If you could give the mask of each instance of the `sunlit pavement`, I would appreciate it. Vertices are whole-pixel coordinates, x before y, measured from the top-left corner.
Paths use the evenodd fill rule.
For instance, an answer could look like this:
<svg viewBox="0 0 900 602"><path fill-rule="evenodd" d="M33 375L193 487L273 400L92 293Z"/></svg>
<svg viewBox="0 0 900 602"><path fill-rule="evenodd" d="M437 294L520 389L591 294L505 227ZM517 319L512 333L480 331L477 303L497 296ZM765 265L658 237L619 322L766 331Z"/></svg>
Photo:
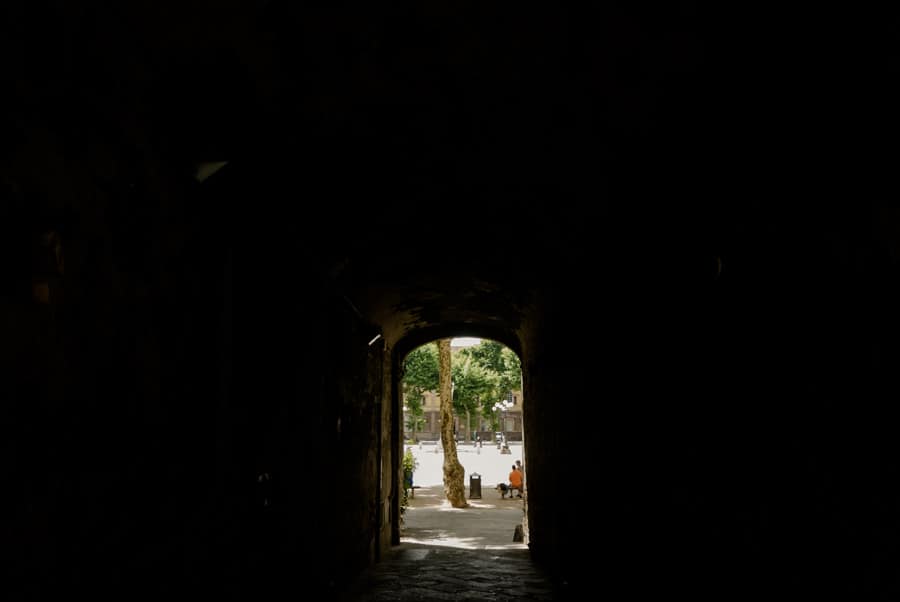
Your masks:
<svg viewBox="0 0 900 602"><path fill-rule="evenodd" d="M470 445L459 445L457 455L465 470L464 484L469 508L458 509L451 506L443 492L443 468L444 454L440 446L433 445L411 446L418 465L413 478L415 486L403 523L402 541L468 549L526 549L525 544L512 541L516 526L524 522L524 504L522 498L502 497L495 485L506 481L515 459L521 459L522 444L510 444L511 454L501 454L496 446L478 448ZM474 478L476 486L480 484L481 496L473 499L471 489Z"/></svg>
<svg viewBox="0 0 900 602"><path fill-rule="evenodd" d="M473 473L478 473L481 478L482 488L495 487L498 482L507 482L508 475L515 460L524 460L521 443L509 443L511 453L502 455L495 445L484 445L481 449L468 444L460 444L457 448L458 459L465 469L465 484L468 494L469 480ZM405 448L411 448L419 466L414 475L414 484L426 487L443 484L443 464L444 454L441 447L432 443L420 445L406 445ZM525 469L527 479L527 465Z"/></svg>
<svg viewBox="0 0 900 602"><path fill-rule="evenodd" d="M477 549L498 550L527 549L526 544L513 541L516 526L522 523L524 506L522 499L507 497L503 500L497 490L489 489L482 492L482 499L469 499L469 508L453 508L444 495L442 485L416 489L415 498L409 499L409 506L406 511L401 532L401 542L414 543L465 549Z"/></svg>

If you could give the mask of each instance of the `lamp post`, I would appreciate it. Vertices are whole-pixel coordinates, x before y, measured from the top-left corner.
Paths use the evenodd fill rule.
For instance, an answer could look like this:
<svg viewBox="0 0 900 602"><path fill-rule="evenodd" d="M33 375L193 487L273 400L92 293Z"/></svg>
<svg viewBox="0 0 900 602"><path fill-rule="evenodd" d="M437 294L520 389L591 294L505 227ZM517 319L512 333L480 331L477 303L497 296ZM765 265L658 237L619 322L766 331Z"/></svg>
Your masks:
<svg viewBox="0 0 900 602"><path fill-rule="evenodd" d="M401 428L403 435L404 441L406 438L406 430L409 423L410 408L405 403L402 407L402 423Z"/></svg>
<svg viewBox="0 0 900 602"><path fill-rule="evenodd" d="M503 400L493 405L493 411L501 413L502 419L501 431L502 433L504 447L507 446L506 426L506 422L505 422L508 410L513 406L513 403L507 400Z"/></svg>

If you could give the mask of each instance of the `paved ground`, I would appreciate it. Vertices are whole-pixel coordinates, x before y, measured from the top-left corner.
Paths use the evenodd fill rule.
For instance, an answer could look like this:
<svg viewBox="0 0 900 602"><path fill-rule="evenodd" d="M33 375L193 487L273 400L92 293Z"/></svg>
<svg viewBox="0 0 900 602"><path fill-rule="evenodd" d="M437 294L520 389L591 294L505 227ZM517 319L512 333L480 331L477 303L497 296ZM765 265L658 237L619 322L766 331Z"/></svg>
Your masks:
<svg viewBox="0 0 900 602"><path fill-rule="evenodd" d="M507 482L507 477L515 460L524 460L521 443L510 443L510 454L501 454L495 445L486 445L480 448L465 444L458 446L457 455L465 470L465 485L469 486L469 477L474 473L479 473L483 487L495 487L498 482ZM444 455L439 446L432 444L423 446L410 446L419 464L414 476L414 484L424 486L440 485L443 481L442 467Z"/></svg>
<svg viewBox="0 0 900 602"><path fill-rule="evenodd" d="M403 544L372 570L363 575L352 591L340 600L349 602L362 601L407 600L434 601L456 601L559 600L548 580L532 565L527 550L488 552Z"/></svg>
<svg viewBox="0 0 900 602"><path fill-rule="evenodd" d="M512 541L516 526L523 523L524 513L524 504L522 499L507 497L503 500L497 491L490 489L482 492L482 499L469 499L470 508L454 509L445 498L442 486L432 486L416 490L405 515L401 538L402 542L460 549L501 550L527 550L527 545Z"/></svg>
<svg viewBox="0 0 900 602"><path fill-rule="evenodd" d="M515 460L522 459L522 446L514 443L509 454L501 454L495 445L479 448L461 444L457 454L466 471L465 482L468 494L472 473L479 473L482 492L480 500L469 497L470 508L453 509L443 495L443 451L436 445L411 446L419 464L413 478L417 488L405 514L400 546L395 547L381 562L367 571L349 588L341 599L346 602L393 600L466 600L477 601L514 600L553 600L561 597L550 581L531 561L527 545L514 541L515 530L524 520L524 499L502 498L495 488L497 483L505 482Z"/></svg>

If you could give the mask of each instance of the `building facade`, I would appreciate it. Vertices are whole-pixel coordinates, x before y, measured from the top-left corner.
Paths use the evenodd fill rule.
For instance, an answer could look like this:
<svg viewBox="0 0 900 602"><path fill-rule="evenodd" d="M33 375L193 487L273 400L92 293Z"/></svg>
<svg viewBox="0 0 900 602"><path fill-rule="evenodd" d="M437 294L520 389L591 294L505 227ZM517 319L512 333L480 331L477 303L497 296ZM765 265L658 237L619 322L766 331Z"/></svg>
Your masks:
<svg viewBox="0 0 900 602"><path fill-rule="evenodd" d="M499 431L503 433L509 441L522 441L522 420L523 400L522 391L511 391L506 398L512 403L510 409L499 413L497 417L500 426ZM440 439L441 426L440 421L440 396L434 392L426 392L423 405L424 415L420 427L415 434L415 439L422 441L435 441ZM465 433L465 415L454 415L455 422L454 426L458 441L466 441L472 439L476 433L484 440L493 440L495 433L492 429L490 420L481 416L473 417L473 432L467 437ZM405 436L408 441L414 438L410 425L410 417L404 405L404 420Z"/></svg>

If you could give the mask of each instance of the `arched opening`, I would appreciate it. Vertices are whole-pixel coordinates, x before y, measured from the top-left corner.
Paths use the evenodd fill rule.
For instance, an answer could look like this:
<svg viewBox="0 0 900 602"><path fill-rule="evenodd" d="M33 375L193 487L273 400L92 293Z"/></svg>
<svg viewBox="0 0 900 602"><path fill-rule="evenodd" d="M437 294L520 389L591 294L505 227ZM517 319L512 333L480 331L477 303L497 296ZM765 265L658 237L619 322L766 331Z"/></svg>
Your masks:
<svg viewBox="0 0 900 602"><path fill-rule="evenodd" d="M400 363L397 390L402 399L401 448L398 452L402 466L397 476L401 483L399 519L393 527L392 543L410 542L445 545L475 549L487 547L493 549L524 547L527 537L527 494L524 484L525 441L523 428L525 411L520 357L507 346L488 339L456 337L449 340L451 372L452 437L441 436L441 401L438 383L440 370L436 341L412 349ZM453 508L445 491L446 482L443 464L446 454L451 456L463 466L463 497L467 500L464 508Z"/></svg>
<svg viewBox="0 0 900 602"><path fill-rule="evenodd" d="M453 325L439 325L412 331L394 346L392 354L391 386L392 398L391 443L395 451L393 469L400 484L399 494L392 498L391 544L398 546L401 542L401 511L403 470L401 464L406 447L404 416L404 361L410 354L434 341L443 338L451 339L465 337L492 343L514 355L519 363L518 369L522 383L517 391L505 390L501 396L517 396L518 403L522 406L525 376L522 372L522 363L518 338L495 328L474 327L470 324L465 326ZM493 452L499 457L510 459L510 467L516 458L527 465L524 443L527 438L525 432L524 407L519 407L511 419L508 411L496 412L495 423L485 419L484 412L477 418L479 429L463 436L471 445L467 450L474 453L469 464L472 469L466 472L466 478L487 466L491 466L491 473L497 475L505 462L484 462L488 455L480 456L486 445L488 453ZM438 448L440 441L432 412L427 437L430 441L428 445L434 452L431 456L437 456L440 452ZM493 431L488 431L482 428L486 424L512 427L498 444ZM501 394L493 394L497 399L480 399L482 410L491 408L500 401ZM428 462L431 471L438 470L433 457ZM511 432L517 442L510 447L509 440ZM471 483L466 480L465 485L471 495ZM523 516L523 529L527 529L527 517ZM437 472L432 472L430 484L434 482ZM424 451L425 444L416 444L420 451ZM519 455L511 453L514 448ZM461 351L463 357L467 352Z"/></svg>

